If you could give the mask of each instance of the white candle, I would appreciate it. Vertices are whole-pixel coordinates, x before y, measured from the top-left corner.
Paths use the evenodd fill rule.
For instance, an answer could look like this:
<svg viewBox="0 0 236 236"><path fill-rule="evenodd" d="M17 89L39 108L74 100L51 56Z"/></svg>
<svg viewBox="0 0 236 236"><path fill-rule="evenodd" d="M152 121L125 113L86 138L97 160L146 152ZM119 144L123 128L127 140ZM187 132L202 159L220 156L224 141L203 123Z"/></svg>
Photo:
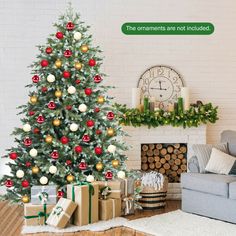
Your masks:
<svg viewBox="0 0 236 236"><path fill-rule="evenodd" d="M132 108L138 108L141 103L140 100L141 102L141 89L139 88L132 88Z"/></svg>
<svg viewBox="0 0 236 236"><path fill-rule="evenodd" d="M189 88L187 87L182 87L181 90L181 97L183 98L183 102L184 110L188 110L190 107L190 95Z"/></svg>

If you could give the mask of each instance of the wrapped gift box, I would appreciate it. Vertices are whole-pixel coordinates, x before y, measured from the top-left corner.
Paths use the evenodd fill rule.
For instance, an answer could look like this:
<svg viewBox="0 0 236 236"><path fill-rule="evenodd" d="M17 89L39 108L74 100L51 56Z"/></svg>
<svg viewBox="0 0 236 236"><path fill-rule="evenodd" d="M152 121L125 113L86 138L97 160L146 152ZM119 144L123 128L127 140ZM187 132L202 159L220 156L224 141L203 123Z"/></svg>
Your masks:
<svg viewBox="0 0 236 236"><path fill-rule="evenodd" d="M122 192L122 197L126 197L131 196L134 194L134 185L135 181L134 178L129 177L124 179L118 179L123 182L122 187L123 187Z"/></svg>
<svg viewBox="0 0 236 236"><path fill-rule="evenodd" d="M24 205L24 211L25 225L30 226L45 225L48 217L55 205L45 205L47 204L41 205L34 205L31 203L27 203L25 204Z"/></svg>
<svg viewBox="0 0 236 236"><path fill-rule="evenodd" d="M73 223L80 226L85 225L99 221L98 220L98 200L99 188L98 184L94 182L95 183L84 183L71 185L67 185L67 198L73 200L76 204L77 202L78 206L74 214L74 219Z"/></svg>
<svg viewBox="0 0 236 236"><path fill-rule="evenodd" d="M117 217L121 216L121 199L107 199L105 200L99 199L99 220L108 220Z"/></svg>
<svg viewBox="0 0 236 236"><path fill-rule="evenodd" d="M35 205L39 204L37 205L45 204L45 203L49 205L56 204L57 202L57 186L55 185L47 185L45 186L32 186L31 191L31 203Z"/></svg>
<svg viewBox="0 0 236 236"><path fill-rule="evenodd" d="M64 228L66 226L70 219L77 206L77 204L72 201L68 199L62 198L60 198L57 204L53 209L46 222L49 225L60 228Z"/></svg>
<svg viewBox="0 0 236 236"><path fill-rule="evenodd" d="M121 208L121 214L122 216L134 214L134 198L130 197L127 197L122 199Z"/></svg>

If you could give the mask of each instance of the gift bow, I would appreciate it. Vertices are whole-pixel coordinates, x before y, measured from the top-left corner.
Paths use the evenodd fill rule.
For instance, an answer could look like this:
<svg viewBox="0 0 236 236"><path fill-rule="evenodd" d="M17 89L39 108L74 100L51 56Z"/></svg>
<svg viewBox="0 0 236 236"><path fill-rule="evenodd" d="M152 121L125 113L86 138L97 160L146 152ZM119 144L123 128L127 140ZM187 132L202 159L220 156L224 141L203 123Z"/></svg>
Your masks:
<svg viewBox="0 0 236 236"><path fill-rule="evenodd" d="M48 193L43 191L44 192L40 192L38 195L38 197L41 202L41 204L45 204L47 202L48 198Z"/></svg>
<svg viewBox="0 0 236 236"><path fill-rule="evenodd" d="M63 211L63 208L61 206L57 206L53 209L53 213L51 214L55 215L60 216L60 215Z"/></svg>
<svg viewBox="0 0 236 236"><path fill-rule="evenodd" d="M133 203L133 198L127 197L122 200L125 202L125 215L129 214L131 209L132 209Z"/></svg>

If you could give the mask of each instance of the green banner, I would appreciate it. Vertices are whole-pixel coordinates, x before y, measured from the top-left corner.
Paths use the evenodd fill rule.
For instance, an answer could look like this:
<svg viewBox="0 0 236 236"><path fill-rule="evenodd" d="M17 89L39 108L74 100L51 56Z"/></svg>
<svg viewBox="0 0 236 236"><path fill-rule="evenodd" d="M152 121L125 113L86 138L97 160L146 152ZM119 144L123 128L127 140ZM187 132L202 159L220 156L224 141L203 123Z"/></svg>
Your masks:
<svg viewBox="0 0 236 236"><path fill-rule="evenodd" d="M204 22L127 22L122 25L121 29L124 34L129 35L209 35L213 33L214 31L214 26L212 23Z"/></svg>

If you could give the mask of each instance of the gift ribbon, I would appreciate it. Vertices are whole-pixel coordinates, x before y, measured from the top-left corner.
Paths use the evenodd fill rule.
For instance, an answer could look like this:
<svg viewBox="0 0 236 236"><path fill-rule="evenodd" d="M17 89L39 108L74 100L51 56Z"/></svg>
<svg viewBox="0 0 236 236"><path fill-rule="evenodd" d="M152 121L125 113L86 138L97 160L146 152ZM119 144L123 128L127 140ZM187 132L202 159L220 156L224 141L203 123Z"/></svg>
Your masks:
<svg viewBox="0 0 236 236"><path fill-rule="evenodd" d="M116 213L115 209L116 211L115 206L115 199L111 199L112 201L112 208L113 218L115 218Z"/></svg>
<svg viewBox="0 0 236 236"><path fill-rule="evenodd" d="M133 203L133 199L131 198L124 198L123 200L125 203L125 215L129 214L131 209L132 209Z"/></svg>
<svg viewBox="0 0 236 236"><path fill-rule="evenodd" d="M127 198L128 194L128 179L124 179L125 183L125 195Z"/></svg>
<svg viewBox="0 0 236 236"><path fill-rule="evenodd" d="M112 190L111 188L110 193L121 193L121 192L120 188L119 190ZM105 180L105 187L109 187L108 184L107 180L106 182Z"/></svg>

